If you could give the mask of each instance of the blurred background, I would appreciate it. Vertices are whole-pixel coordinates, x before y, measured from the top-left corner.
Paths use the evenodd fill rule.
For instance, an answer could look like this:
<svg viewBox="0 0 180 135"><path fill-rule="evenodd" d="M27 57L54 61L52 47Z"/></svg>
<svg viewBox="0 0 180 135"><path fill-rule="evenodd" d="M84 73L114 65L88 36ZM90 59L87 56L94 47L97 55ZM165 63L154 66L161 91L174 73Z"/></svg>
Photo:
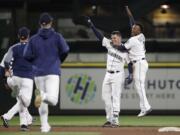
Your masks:
<svg viewBox="0 0 180 135"><path fill-rule="evenodd" d="M174 111L175 114L180 112L179 100L180 98L180 82L179 78L180 74L179 70L180 66L179 62L180 60L180 0L126 0L126 2L122 0L0 0L0 57L2 60L2 57L10 46L18 41L17 38L17 31L19 27L26 26L31 29L31 35L35 34L39 27L38 21L39 19L39 15L43 12L48 12L54 17L54 28L64 36L70 47L70 53L63 67L64 79L62 77L63 86L61 95L67 94L63 91L72 91L68 88L69 84L71 87L71 80L76 79L78 74L78 78L87 78L91 76L86 82L91 81L96 84L93 88L95 93L92 92L89 101L95 99L95 95L100 100L101 84L104 76L106 57L106 49L102 47L100 42L95 37L91 29L87 27L82 15L89 15L95 25L108 38L112 30L120 30L123 37L123 42L127 41L128 37L130 37L130 30L129 21L124 6L127 4L132 11L135 19L143 24L145 28L147 59L150 63L150 72L148 78L147 86L150 94L154 94L154 98L149 94L149 98L155 102L152 102L156 110L167 110ZM71 97L69 101L65 101L59 106L67 110L72 110L79 102L79 106L75 110L86 108L88 110L98 109L103 110L104 107L102 101L94 101L89 106L84 103L80 102L77 94L77 102L71 104L70 100L75 100ZM2 102L9 101L4 104L1 103L0 112L5 112L12 103L13 99L7 99L7 94L5 91L1 90L0 98L5 100ZM138 110L138 103L134 106L133 102L139 99L135 98L129 101L129 107L124 105L124 110ZM99 91L99 96L96 95L96 91ZM126 92L123 98L127 98ZM68 99L68 97L64 97L64 101ZM96 74L100 72L100 77ZM167 93L167 96L162 94ZM98 105L95 107L95 102ZM132 96L136 97L137 95Z"/></svg>

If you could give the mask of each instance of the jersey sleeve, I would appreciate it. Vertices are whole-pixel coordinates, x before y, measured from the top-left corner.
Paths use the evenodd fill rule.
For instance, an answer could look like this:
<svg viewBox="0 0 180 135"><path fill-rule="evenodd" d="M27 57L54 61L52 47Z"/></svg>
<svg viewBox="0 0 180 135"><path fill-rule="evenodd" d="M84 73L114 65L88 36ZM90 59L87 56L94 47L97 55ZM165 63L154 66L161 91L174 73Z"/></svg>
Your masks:
<svg viewBox="0 0 180 135"><path fill-rule="evenodd" d="M69 51L69 47L63 36L61 34L57 34L59 35L58 40L58 42L59 54L68 53Z"/></svg>
<svg viewBox="0 0 180 135"><path fill-rule="evenodd" d="M102 46L106 47L107 48L111 47L111 40L110 40L105 37L104 37L102 41Z"/></svg>
<svg viewBox="0 0 180 135"><path fill-rule="evenodd" d="M132 48L133 44L134 46L133 39L131 37L124 45L124 46L127 50Z"/></svg>
<svg viewBox="0 0 180 135"><path fill-rule="evenodd" d="M1 67L5 67L4 62L7 55L7 54L6 52L0 64Z"/></svg>
<svg viewBox="0 0 180 135"><path fill-rule="evenodd" d="M10 63L13 57L13 47L11 47L8 49L8 53L7 51L6 55L4 59L4 63Z"/></svg>

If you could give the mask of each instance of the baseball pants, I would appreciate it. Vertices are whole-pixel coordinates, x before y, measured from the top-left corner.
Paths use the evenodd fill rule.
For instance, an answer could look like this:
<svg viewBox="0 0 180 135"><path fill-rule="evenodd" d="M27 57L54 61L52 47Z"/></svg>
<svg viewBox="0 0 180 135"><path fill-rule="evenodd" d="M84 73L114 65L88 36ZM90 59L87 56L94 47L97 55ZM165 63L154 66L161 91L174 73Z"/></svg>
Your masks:
<svg viewBox="0 0 180 135"><path fill-rule="evenodd" d="M54 106L58 103L59 91L59 85L60 77L57 75L47 75L45 76L35 77L35 83L38 90L40 90L40 93L42 98L42 102L40 108L39 106L39 111L41 123L41 129L51 128L50 127L50 126L48 122L48 105L50 105Z"/></svg>
<svg viewBox="0 0 180 135"><path fill-rule="evenodd" d="M140 107L141 111L146 111L150 109L151 107L148 101L146 96L145 85L145 81L146 75L148 68L148 64L146 60L140 60L133 64L133 68L134 70L133 75L135 83L135 87L137 91L140 98Z"/></svg>
<svg viewBox="0 0 180 135"><path fill-rule="evenodd" d="M120 101L122 89L122 85L124 81L124 72L113 73L113 74L106 72L106 74L103 82L102 89L102 98L105 103L105 105L106 117L107 121L111 122L113 117L113 115L119 115L120 109Z"/></svg>
<svg viewBox="0 0 180 135"><path fill-rule="evenodd" d="M32 79L17 77L19 76L15 76L11 77L8 77L7 82L9 86L12 90L16 90L18 94L17 95L17 103L7 112L9 113L4 114L3 117L8 120L9 120L18 112L19 112L20 120L20 125L28 125L32 123L32 117L29 113L28 109L27 109L30 104L32 96L33 88L33 81Z"/></svg>

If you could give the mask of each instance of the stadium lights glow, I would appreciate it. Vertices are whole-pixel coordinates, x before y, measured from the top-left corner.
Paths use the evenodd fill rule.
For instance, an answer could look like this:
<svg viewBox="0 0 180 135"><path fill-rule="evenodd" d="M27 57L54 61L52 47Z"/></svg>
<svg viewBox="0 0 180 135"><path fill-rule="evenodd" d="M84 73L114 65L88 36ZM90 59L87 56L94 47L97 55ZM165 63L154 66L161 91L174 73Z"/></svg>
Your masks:
<svg viewBox="0 0 180 135"><path fill-rule="evenodd" d="M169 7L169 5L165 4L161 5L161 8L164 9L168 9Z"/></svg>

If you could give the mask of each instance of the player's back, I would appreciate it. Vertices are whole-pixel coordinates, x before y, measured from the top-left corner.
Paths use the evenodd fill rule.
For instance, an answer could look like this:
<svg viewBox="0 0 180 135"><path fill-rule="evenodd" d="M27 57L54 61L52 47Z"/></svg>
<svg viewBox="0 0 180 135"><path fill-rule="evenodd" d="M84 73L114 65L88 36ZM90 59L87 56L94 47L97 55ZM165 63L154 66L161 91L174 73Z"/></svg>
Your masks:
<svg viewBox="0 0 180 135"><path fill-rule="evenodd" d="M60 73L60 62L59 55L61 52L60 45L61 47L60 39L61 41L61 36L57 33L51 28L52 29L39 29L38 33L30 39L29 44L32 48L33 53L34 57L33 64L35 66L36 76L41 76L51 74L59 75ZM63 49L62 50L63 52Z"/></svg>
<svg viewBox="0 0 180 135"><path fill-rule="evenodd" d="M13 57L12 55L13 59L12 65L13 75L26 78L33 78L33 71L32 64L28 61L25 59L24 60L23 54L25 47L27 43L18 43L13 46L12 47Z"/></svg>

